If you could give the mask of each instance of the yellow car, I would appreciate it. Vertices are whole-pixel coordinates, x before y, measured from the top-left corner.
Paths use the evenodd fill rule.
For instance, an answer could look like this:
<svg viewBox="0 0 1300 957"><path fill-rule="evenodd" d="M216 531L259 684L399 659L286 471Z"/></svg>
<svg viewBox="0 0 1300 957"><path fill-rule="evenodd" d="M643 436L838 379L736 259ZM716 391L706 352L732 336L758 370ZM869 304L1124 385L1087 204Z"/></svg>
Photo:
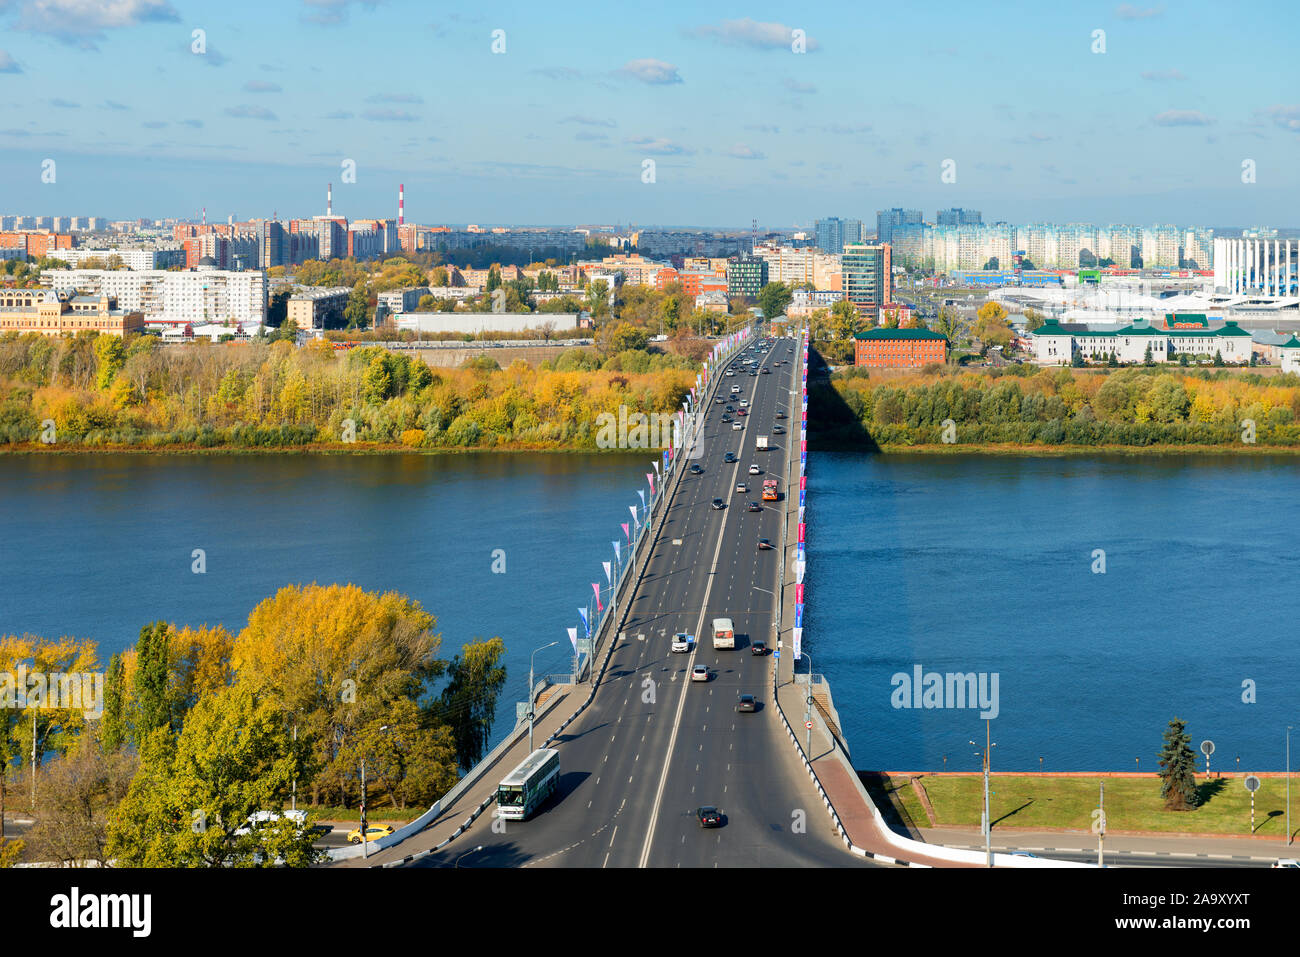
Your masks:
<svg viewBox="0 0 1300 957"><path fill-rule="evenodd" d="M373 842L390 835L394 833L394 828L390 825L368 825L366 831L366 838L367 842ZM358 827L349 832L347 839L351 844L358 844L362 843L361 829Z"/></svg>

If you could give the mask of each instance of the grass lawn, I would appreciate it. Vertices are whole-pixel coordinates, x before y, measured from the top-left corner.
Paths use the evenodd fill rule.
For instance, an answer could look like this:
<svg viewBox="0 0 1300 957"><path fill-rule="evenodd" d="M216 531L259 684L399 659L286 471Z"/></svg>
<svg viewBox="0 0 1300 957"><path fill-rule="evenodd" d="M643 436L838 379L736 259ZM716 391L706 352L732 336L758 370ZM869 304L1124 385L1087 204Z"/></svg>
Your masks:
<svg viewBox="0 0 1300 957"><path fill-rule="evenodd" d="M1099 795L1099 785L1104 779L1107 830L1250 835L1250 796L1239 777L1197 781L1202 805L1192 812L1164 811L1159 778L1116 778L1005 776L990 777L990 802L993 827L1090 829ZM982 778L978 776L925 776L921 777L939 825L979 827L982 807ZM1255 796L1255 834L1283 839L1285 827L1285 778L1264 778ZM928 819L918 797L904 778L892 781L894 795L901 800L915 824L927 827ZM1300 777L1292 787L1292 828L1300 831Z"/></svg>

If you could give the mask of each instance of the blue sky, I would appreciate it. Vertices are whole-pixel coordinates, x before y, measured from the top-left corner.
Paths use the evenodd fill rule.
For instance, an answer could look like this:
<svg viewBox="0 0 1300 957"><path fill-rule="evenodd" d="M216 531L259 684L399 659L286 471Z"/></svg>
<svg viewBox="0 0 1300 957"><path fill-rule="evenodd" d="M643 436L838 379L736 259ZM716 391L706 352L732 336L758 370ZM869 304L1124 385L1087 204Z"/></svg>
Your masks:
<svg viewBox="0 0 1300 957"><path fill-rule="evenodd" d="M405 182L407 221L430 223L606 223L791 226L830 214L872 219L878 207L982 208L986 219L1293 225L1299 196L1300 90L1291 42L1300 19L1294 4L1265 2L1230 10L1223 3L928 3L924 4L498 3L454 7L397 0L230 0L221 4L158 0L0 0L0 213L189 217L206 205L210 219L323 214L325 182L334 181L335 211L353 218L395 215L397 183ZM41 162L57 162L55 183L41 183ZM791 51L793 29L805 31L807 53ZM955 161L956 183L940 182L944 160ZM191 53L195 29L205 31L206 54ZM1241 183L1244 160L1255 161L1256 183ZM343 161L356 161L356 183L343 183ZM493 30L504 30L505 53L493 54ZM655 183L641 182L646 159L655 162ZM1105 53L1093 53L1095 30L1105 30Z"/></svg>

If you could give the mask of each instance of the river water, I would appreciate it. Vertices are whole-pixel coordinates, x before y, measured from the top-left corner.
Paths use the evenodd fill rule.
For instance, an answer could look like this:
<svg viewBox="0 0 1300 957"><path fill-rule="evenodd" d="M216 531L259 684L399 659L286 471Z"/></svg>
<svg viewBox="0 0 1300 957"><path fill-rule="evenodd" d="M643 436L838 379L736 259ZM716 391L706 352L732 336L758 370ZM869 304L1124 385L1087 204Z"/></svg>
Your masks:
<svg viewBox="0 0 1300 957"><path fill-rule="evenodd" d="M993 767L1004 770L1153 770L1169 718L1186 718L1193 741L1215 740L1214 767L1281 770L1286 723L1300 725L1300 634L1291 598L1300 567L1300 461L1287 457L1220 458L1096 456L1081 458L815 454L810 462L808 605L804 645L830 683L858 767L895 770L978 770L971 739L983 742L981 711L946 695L931 707L900 707L894 675L959 674L997 675ZM647 455L483 454L447 456L292 456L180 455L8 456L0 464L0 632L94 638L104 659L134 642L142 625L155 619L240 630L255 604L286 583L341 582L407 594L437 616L446 658L472 638L499 635L506 641L508 677L492 741L513 726L515 701L525 698L529 653L552 640L562 643L536 655L538 674L570 670L568 635L597 580L648 469ZM206 551L206 574L190 571L196 547ZM504 549L505 573L492 572L494 549Z"/></svg>

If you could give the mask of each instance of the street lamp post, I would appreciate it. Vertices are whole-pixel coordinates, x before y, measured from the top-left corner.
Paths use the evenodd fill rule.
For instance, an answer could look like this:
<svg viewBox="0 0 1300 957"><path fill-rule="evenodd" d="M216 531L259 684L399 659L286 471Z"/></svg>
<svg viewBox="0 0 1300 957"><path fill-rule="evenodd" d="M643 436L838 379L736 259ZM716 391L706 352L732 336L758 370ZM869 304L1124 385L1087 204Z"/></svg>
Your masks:
<svg viewBox="0 0 1300 957"><path fill-rule="evenodd" d="M993 867L991 845L991 818L989 804L990 749L996 744L991 743L990 738L991 733L990 722L986 719L986 746L982 752L977 751L976 754L981 756L983 772L983 805L984 803L982 826L984 832L986 848L986 867ZM976 742L972 740L968 742L974 746Z"/></svg>
<svg viewBox="0 0 1300 957"><path fill-rule="evenodd" d="M809 659L808 685L806 690L805 707L806 747L805 753L810 765L812 761L811 748L811 728L812 720L811 715L812 693L812 665L811 656L806 652L802 652L802 656Z"/></svg>
<svg viewBox="0 0 1300 957"><path fill-rule="evenodd" d="M1291 768L1289 742L1290 732L1294 726L1287 726L1286 731L1286 793L1287 815L1286 814L1287 827L1286 844L1289 846L1292 842L1292 836L1290 810L1291 809L1290 792L1290 786Z"/></svg>
<svg viewBox="0 0 1300 957"><path fill-rule="evenodd" d="M530 658L530 667L528 689L529 746L529 752L532 753L533 749L534 715L534 661L536 653L558 644L560 641L553 641L534 650Z"/></svg>
<svg viewBox="0 0 1300 957"><path fill-rule="evenodd" d="M363 852L363 857L368 858L368 847L367 810L367 788L365 759L363 755L360 764L362 794L360 812L360 827ZM380 727L380 732L387 732L389 728L388 724Z"/></svg>
<svg viewBox="0 0 1300 957"><path fill-rule="evenodd" d="M483 845L479 845L465 852L457 857L454 865L456 869L460 869L460 861L465 857L483 850Z"/></svg>

